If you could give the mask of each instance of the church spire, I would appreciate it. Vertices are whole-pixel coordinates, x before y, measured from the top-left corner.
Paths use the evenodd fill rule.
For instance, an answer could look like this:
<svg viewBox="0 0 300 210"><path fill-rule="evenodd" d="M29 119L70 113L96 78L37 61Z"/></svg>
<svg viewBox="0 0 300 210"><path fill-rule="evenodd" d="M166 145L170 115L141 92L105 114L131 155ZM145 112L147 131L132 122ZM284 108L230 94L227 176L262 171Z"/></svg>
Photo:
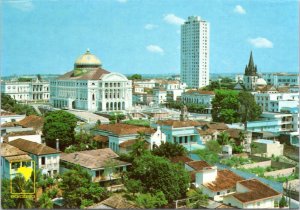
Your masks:
<svg viewBox="0 0 300 210"><path fill-rule="evenodd" d="M245 75L250 76L256 76L257 74L257 68L255 64L254 65L254 61L252 51L251 51L250 55L249 62L245 69Z"/></svg>

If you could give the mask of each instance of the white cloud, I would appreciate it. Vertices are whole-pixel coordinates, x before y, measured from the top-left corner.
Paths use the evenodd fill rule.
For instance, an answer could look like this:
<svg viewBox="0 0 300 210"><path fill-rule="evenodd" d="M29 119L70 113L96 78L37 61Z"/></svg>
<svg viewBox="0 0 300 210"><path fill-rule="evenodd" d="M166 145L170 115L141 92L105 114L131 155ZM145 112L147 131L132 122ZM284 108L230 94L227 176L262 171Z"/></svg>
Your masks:
<svg viewBox="0 0 300 210"><path fill-rule="evenodd" d="M147 51L148 51L152 53L157 53L163 55L164 53L164 51L160 46L156 45L149 45L146 47Z"/></svg>
<svg viewBox="0 0 300 210"><path fill-rule="evenodd" d="M258 38L251 38L248 40L250 44L251 43L254 47L259 48L273 48L273 43L269 40L266 38L260 37L256 37Z"/></svg>
<svg viewBox="0 0 300 210"><path fill-rule="evenodd" d="M152 30L158 27L157 25L151 24L147 24L143 27L147 30Z"/></svg>
<svg viewBox="0 0 300 210"><path fill-rule="evenodd" d="M116 0L120 3L127 3L127 0Z"/></svg>
<svg viewBox="0 0 300 210"><path fill-rule="evenodd" d="M234 9L234 12L240 14L246 14L246 10L240 5L236 5Z"/></svg>
<svg viewBox="0 0 300 210"><path fill-rule="evenodd" d="M182 25L185 21L185 20L173 14L168 14L164 16L164 21L165 21L170 24L178 25Z"/></svg>
<svg viewBox="0 0 300 210"><path fill-rule="evenodd" d="M34 9L34 5L32 1L33 0L7 0L9 1L4 1L6 2L12 6L13 7L22 11L27 12L28 12Z"/></svg>

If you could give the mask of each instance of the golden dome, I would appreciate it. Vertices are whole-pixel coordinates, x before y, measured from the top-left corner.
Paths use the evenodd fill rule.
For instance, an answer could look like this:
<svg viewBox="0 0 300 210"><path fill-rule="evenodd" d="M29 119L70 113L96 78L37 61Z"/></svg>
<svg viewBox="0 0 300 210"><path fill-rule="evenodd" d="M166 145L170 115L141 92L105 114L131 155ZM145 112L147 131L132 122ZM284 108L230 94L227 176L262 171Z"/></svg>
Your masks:
<svg viewBox="0 0 300 210"><path fill-rule="evenodd" d="M98 58L94 55L90 53L89 49L87 49L86 53L82 55L78 58L76 59L75 64L75 69L80 68L97 68L101 66L101 62L99 58Z"/></svg>

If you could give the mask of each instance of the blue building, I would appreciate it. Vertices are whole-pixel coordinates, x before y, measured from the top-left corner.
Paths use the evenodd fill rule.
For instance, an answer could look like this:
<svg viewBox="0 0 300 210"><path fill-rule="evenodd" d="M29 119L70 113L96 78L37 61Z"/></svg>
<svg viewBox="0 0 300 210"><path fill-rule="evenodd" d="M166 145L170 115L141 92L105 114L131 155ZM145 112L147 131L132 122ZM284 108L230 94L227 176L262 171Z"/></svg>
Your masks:
<svg viewBox="0 0 300 210"><path fill-rule="evenodd" d="M11 145L18 148L19 149L28 153L31 158L35 161L36 165L36 169L41 169L43 174L47 175L52 176L58 173L59 171L59 167L60 151L57 150L42 144L22 139L17 139L10 142L8 143Z"/></svg>
<svg viewBox="0 0 300 210"><path fill-rule="evenodd" d="M19 173L18 170L21 167L28 167L32 169L33 170L34 165L33 167L32 159L26 152L22 151L19 149L6 143L0 143L1 159L1 176L2 180L4 178L8 179L12 178L17 174Z"/></svg>
<svg viewBox="0 0 300 210"><path fill-rule="evenodd" d="M69 153L68 154L64 153L61 156L60 173L63 173L78 164L82 169L87 171L91 176L93 182L108 182L106 181L112 182L116 180L121 178L121 172L126 171L128 166L132 164L117 159L119 156L113 151L109 147L104 149L88 150L79 152Z"/></svg>

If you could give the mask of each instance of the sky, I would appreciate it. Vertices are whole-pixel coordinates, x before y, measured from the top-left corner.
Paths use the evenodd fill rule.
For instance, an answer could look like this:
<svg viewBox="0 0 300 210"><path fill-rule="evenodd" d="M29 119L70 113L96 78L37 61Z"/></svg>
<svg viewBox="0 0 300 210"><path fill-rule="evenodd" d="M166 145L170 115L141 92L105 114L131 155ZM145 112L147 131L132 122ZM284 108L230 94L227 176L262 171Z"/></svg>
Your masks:
<svg viewBox="0 0 300 210"><path fill-rule="evenodd" d="M210 73L243 73L245 66L248 62L251 49L259 72L299 72L299 6L297 0L203 0L1 0L1 52L0 57L2 76L28 74L62 74L73 69L75 59L85 52L87 48L101 60L104 69L125 74L139 73L141 74L180 73L180 25L190 16L199 16L210 23Z"/></svg>

